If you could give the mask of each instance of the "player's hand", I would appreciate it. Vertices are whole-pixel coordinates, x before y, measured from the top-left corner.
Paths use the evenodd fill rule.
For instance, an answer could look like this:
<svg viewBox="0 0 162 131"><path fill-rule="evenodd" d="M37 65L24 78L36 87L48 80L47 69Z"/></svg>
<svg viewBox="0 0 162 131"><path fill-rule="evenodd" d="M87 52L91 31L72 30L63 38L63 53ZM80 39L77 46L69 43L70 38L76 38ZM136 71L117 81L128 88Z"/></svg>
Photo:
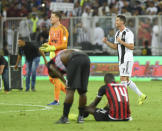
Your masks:
<svg viewBox="0 0 162 131"><path fill-rule="evenodd" d="M117 43L118 41L121 45L122 41L118 36L117 39Z"/></svg>
<svg viewBox="0 0 162 131"><path fill-rule="evenodd" d="M56 49L54 45L44 44L39 48L39 49L44 52L49 52L57 50Z"/></svg>
<svg viewBox="0 0 162 131"><path fill-rule="evenodd" d="M55 57L55 52L50 52L50 55L49 55L51 59Z"/></svg>
<svg viewBox="0 0 162 131"><path fill-rule="evenodd" d="M107 38L105 36L103 39L104 44L105 43L107 42Z"/></svg>
<svg viewBox="0 0 162 131"><path fill-rule="evenodd" d="M42 52L49 52L47 51L46 51L46 47L42 47L42 46L38 49Z"/></svg>
<svg viewBox="0 0 162 131"><path fill-rule="evenodd" d="M48 49L45 48L48 48L49 44L47 43L46 43L42 44L42 45L39 49L43 52L50 52L48 51L44 51Z"/></svg>
<svg viewBox="0 0 162 131"><path fill-rule="evenodd" d="M47 41L46 43L42 44L41 48L42 47L47 47L49 45Z"/></svg>
<svg viewBox="0 0 162 131"><path fill-rule="evenodd" d="M15 65L14 68L16 71L18 69L18 65Z"/></svg>

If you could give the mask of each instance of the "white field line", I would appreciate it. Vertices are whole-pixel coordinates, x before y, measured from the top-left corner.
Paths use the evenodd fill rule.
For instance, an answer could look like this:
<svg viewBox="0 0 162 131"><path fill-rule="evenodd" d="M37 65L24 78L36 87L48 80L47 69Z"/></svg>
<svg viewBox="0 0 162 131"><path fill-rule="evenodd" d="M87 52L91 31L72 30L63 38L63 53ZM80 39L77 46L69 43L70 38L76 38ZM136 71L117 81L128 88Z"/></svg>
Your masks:
<svg viewBox="0 0 162 131"><path fill-rule="evenodd" d="M39 107L42 109L35 109L21 110L15 110L5 111L1 111L0 113L4 113L17 112L22 112L26 111L24 112L33 111L37 111L48 110L52 109L52 107L39 105L23 104L10 104L4 103L0 103L0 105L4 105L13 106L20 106L33 107Z"/></svg>

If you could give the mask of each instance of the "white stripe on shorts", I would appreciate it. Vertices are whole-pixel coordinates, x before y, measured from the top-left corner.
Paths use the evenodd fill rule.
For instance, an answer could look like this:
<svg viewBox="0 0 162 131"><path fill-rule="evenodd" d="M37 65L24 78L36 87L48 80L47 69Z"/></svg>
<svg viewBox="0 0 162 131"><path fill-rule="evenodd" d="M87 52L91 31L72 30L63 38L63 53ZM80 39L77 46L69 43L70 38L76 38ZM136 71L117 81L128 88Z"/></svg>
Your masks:
<svg viewBox="0 0 162 131"><path fill-rule="evenodd" d="M120 76L127 76L131 77L133 65L133 61L128 61L124 62L124 63L119 65L119 68Z"/></svg>

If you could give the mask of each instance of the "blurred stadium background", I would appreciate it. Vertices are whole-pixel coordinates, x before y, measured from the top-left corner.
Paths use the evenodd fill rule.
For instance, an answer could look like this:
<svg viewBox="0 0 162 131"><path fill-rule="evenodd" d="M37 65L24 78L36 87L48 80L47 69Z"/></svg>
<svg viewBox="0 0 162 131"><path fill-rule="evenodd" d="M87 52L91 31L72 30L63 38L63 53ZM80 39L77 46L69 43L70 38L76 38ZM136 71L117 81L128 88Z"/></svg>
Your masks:
<svg viewBox="0 0 162 131"><path fill-rule="evenodd" d="M61 23L66 26L69 32L69 37L68 48L74 48L81 49L88 53L91 59L92 64L91 65L91 78L101 80L105 72L110 72L118 76L117 56L117 52L111 49L102 42L102 39L105 35L109 41L114 41L114 33L116 32L115 23L115 15L122 14L126 16L127 20L126 26L134 32L135 36L135 46L134 55L135 60L133 78L137 80L144 80L161 79L162 75L162 63L161 59L162 51L162 1L158 0L88 0L7 0L1 0L0 3L0 47L0 53L5 56L12 55L17 55L17 42L18 36L24 37L27 41L31 41L33 45L39 46L48 40L48 32L51 25L50 22L50 11L61 11L63 16ZM37 76L46 76L48 75L46 67L45 68L43 64L42 59L37 72ZM25 76L25 63L23 59L22 64L23 69L22 72L23 76ZM40 77L44 79L48 77L46 77Z"/></svg>
<svg viewBox="0 0 162 131"><path fill-rule="evenodd" d="M61 23L66 26L69 32L69 37L68 48L76 48L81 49L88 53L91 58L91 76L103 76L105 72L110 72L118 76L117 57L116 58L117 52L111 49L102 42L102 39L105 35L109 41L114 41L114 33L116 32L115 23L115 16L119 14L124 14L127 18L127 22L126 26L134 32L135 36L135 47L134 54L135 58L134 71L133 78L139 77L144 79L147 78L147 80L154 79L161 79L162 73L162 63L161 59L162 51L162 1L158 0L89 0L7 0L1 0L0 3L0 35L0 53L4 55L17 55L17 40L20 35L37 46L39 46L44 42L48 41L48 33L50 26L50 11L61 11L63 18ZM43 69L43 63L42 61L39 70L38 68L37 75L40 76L47 76L47 71L45 67ZM23 70L23 75L25 75L25 66L22 62ZM96 77L95 79L101 79Z"/></svg>

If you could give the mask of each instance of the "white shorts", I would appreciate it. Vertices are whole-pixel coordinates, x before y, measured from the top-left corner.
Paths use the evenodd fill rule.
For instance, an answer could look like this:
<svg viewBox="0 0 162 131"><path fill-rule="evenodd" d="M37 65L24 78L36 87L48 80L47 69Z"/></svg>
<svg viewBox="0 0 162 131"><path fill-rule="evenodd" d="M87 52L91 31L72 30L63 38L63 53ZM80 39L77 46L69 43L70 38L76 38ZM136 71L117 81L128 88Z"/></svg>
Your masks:
<svg viewBox="0 0 162 131"><path fill-rule="evenodd" d="M133 65L133 61L126 61L128 62L124 62L124 63L119 65L119 68L120 76L127 76L131 77Z"/></svg>

